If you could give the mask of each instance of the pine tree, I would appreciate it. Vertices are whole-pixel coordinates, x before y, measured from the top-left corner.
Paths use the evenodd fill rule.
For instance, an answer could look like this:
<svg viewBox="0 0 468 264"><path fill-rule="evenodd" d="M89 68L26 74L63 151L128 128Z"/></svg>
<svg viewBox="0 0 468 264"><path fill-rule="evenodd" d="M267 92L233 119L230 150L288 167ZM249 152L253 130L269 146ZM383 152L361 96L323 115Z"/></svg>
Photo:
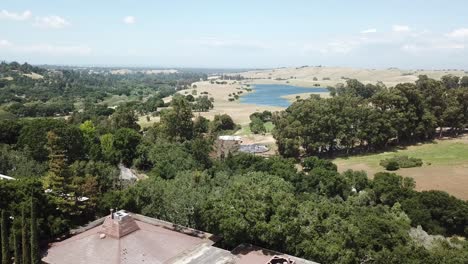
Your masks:
<svg viewBox="0 0 468 264"><path fill-rule="evenodd" d="M40 262L40 258L38 242L38 231L36 215L36 207L35 202L31 197L31 229L30 233L31 245L31 264L39 264Z"/></svg>
<svg viewBox="0 0 468 264"><path fill-rule="evenodd" d="M76 187L72 184L71 177L68 169L65 151L59 144L61 138L51 131L47 133L47 147L49 151L49 169L47 174L44 178L44 188L50 191L50 194L54 202L61 211L67 214L73 215L80 211L76 207L75 191Z"/></svg>
<svg viewBox="0 0 468 264"><path fill-rule="evenodd" d="M1 247L2 257L2 264L10 264L11 259L10 255L9 244L8 238L9 239L7 223L7 216L6 212L2 209L1 216L1 243L2 249Z"/></svg>
<svg viewBox="0 0 468 264"><path fill-rule="evenodd" d="M22 223L21 221L22 229L22 264L30 264L31 257L30 256L30 247L29 234L28 230L29 228L26 217L26 208L24 205L22 208Z"/></svg>
<svg viewBox="0 0 468 264"><path fill-rule="evenodd" d="M66 189L66 181L65 177L66 171L66 160L65 151L59 148L58 142L61 138L51 131L47 133L47 147L49 151L49 169L47 174L44 180L44 187L51 190L53 192L61 195L65 193Z"/></svg>

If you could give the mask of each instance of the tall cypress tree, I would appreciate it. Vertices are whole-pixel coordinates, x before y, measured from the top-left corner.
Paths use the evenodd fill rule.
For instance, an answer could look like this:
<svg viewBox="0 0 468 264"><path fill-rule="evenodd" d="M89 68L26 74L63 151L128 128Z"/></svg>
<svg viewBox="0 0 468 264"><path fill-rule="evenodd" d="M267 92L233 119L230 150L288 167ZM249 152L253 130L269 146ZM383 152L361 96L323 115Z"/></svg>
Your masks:
<svg viewBox="0 0 468 264"><path fill-rule="evenodd" d="M21 243L20 239L20 235L18 234L17 230L14 230L13 233L14 254L14 263L17 264L21 264L21 247L20 243Z"/></svg>
<svg viewBox="0 0 468 264"><path fill-rule="evenodd" d="M7 216L5 210L2 210L1 215L1 243L2 249L1 247L2 255L2 264L10 264L11 259L10 255L9 244L9 239L7 223Z"/></svg>
<svg viewBox="0 0 468 264"><path fill-rule="evenodd" d="M31 222L31 229L30 233L31 245L31 264L38 264L40 263L40 259L38 241L38 231L36 215L36 207L35 202L32 197L31 200L31 218L30 216Z"/></svg>
<svg viewBox="0 0 468 264"><path fill-rule="evenodd" d="M30 247L29 234L28 229L29 231L29 226L27 222L26 213L26 206L23 205L22 210L22 217L21 221L22 227L22 264L30 264L31 257L30 256Z"/></svg>

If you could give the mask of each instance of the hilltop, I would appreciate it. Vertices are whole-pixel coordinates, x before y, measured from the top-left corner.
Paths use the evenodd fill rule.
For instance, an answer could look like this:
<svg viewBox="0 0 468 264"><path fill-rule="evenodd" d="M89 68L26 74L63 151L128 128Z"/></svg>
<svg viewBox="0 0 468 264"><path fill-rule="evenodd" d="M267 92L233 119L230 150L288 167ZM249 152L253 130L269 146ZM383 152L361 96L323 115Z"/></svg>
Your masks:
<svg viewBox="0 0 468 264"><path fill-rule="evenodd" d="M348 79L356 79L364 83L373 83L382 82L388 86L393 86L399 83L412 82L416 81L419 75L426 75L430 78L439 79L443 76L449 74L461 77L468 75L468 71L455 69L429 70L422 69L410 70L405 70L396 68L380 69L365 69L341 67L304 66L303 66L301 67L294 67L259 70L253 70L240 73L240 76L251 79L256 83L288 83L294 85L310 87L317 86L334 86L339 83L343 83Z"/></svg>

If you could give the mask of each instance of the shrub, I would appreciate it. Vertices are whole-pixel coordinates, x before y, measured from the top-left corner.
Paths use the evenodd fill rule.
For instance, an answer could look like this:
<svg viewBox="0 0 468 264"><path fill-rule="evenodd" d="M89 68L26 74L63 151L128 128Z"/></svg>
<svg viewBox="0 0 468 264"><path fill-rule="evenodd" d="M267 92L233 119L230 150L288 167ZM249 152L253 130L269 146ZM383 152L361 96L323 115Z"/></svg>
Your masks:
<svg viewBox="0 0 468 264"><path fill-rule="evenodd" d="M423 161L421 159L409 157L407 156L395 156L395 157L387 159L382 160L379 164L388 170L397 170L400 168L404 168L419 167L423 165Z"/></svg>
<svg viewBox="0 0 468 264"><path fill-rule="evenodd" d="M384 164L385 169L389 171L395 171L399 169L400 167L397 161L392 160L388 162L387 162L385 166Z"/></svg>

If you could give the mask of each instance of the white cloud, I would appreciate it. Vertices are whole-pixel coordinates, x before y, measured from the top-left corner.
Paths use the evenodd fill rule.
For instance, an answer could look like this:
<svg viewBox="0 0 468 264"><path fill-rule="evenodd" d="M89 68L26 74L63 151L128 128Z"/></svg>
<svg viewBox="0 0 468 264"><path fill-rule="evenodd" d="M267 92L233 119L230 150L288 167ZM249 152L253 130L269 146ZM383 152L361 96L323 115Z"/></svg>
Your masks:
<svg viewBox="0 0 468 264"><path fill-rule="evenodd" d="M406 25L393 25L392 27L392 31L397 32L407 32L411 31L410 27Z"/></svg>
<svg viewBox="0 0 468 264"><path fill-rule="evenodd" d="M70 23L60 16L52 15L53 16L40 17L36 17L36 21L34 24L34 26L42 28L46 28L57 29L63 28L70 25Z"/></svg>
<svg viewBox="0 0 468 264"><path fill-rule="evenodd" d="M0 40L0 49L4 49L10 53L26 53L43 54L53 56L64 56L62 55L79 56L87 55L91 54L92 50L89 46L83 45L69 45L37 44L22 45L13 43L7 40Z"/></svg>
<svg viewBox="0 0 468 264"><path fill-rule="evenodd" d="M123 22L126 24L132 24L136 23L136 18L133 16L126 16L125 18L124 16Z"/></svg>
<svg viewBox="0 0 468 264"><path fill-rule="evenodd" d="M442 41L438 40L438 41L429 42L412 44L405 44L401 46L401 49L406 52L415 53L429 52L440 51L444 51L448 52L460 50L464 50L465 49L465 45L463 43L447 42Z"/></svg>
<svg viewBox="0 0 468 264"><path fill-rule="evenodd" d="M7 41L9 40L0 39L0 48L10 47L12 45L11 42Z"/></svg>
<svg viewBox="0 0 468 264"><path fill-rule="evenodd" d="M248 40L237 38L220 38L210 37L206 37L193 41L189 41L196 43L196 44L213 48L227 48L231 49L254 50L268 49L270 46L262 42L253 40Z"/></svg>
<svg viewBox="0 0 468 264"><path fill-rule="evenodd" d="M23 52L32 53L38 53L57 56L64 55L89 55L92 51L90 47L81 45L61 45L41 44L34 44L36 45L31 45L19 47L16 49Z"/></svg>
<svg viewBox="0 0 468 264"><path fill-rule="evenodd" d="M468 37L468 28L459 28L447 34L448 37L457 38L463 38Z"/></svg>
<svg viewBox="0 0 468 264"><path fill-rule="evenodd" d="M340 41L336 41L328 43L325 47L321 48L320 47L320 52L325 53L338 53L345 54L350 52L361 44L358 40L342 40Z"/></svg>
<svg viewBox="0 0 468 264"><path fill-rule="evenodd" d="M0 13L0 19L12 20L17 21L22 21L27 20L32 16L32 12L28 10L25 11L21 13L10 12L6 10L1 10Z"/></svg>
<svg viewBox="0 0 468 264"><path fill-rule="evenodd" d="M371 29L368 29L361 31L362 34L375 33L377 32L377 29L373 28L369 28Z"/></svg>

